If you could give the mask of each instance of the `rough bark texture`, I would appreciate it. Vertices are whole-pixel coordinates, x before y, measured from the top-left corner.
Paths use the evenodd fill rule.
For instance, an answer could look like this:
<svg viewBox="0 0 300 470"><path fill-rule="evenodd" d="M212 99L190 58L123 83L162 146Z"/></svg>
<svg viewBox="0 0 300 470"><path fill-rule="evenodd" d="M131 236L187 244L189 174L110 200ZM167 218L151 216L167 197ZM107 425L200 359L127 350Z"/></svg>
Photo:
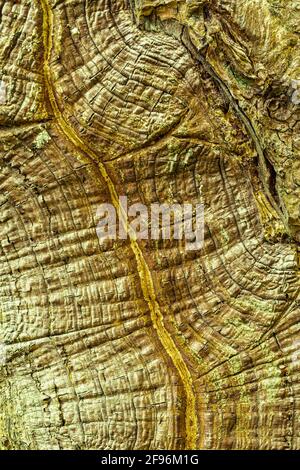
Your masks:
<svg viewBox="0 0 300 470"><path fill-rule="evenodd" d="M6 355L0 370L0 436L2 449L300 449L299 405L300 329L299 320L300 163L299 117L299 4L297 0L179 0L1 0L0 58L1 64L0 101L0 289L1 343ZM111 202L118 208L118 195L127 195L132 202L202 202L205 207L205 243L202 250L188 253L175 241L118 240L100 244L96 232L96 209L101 202Z"/></svg>

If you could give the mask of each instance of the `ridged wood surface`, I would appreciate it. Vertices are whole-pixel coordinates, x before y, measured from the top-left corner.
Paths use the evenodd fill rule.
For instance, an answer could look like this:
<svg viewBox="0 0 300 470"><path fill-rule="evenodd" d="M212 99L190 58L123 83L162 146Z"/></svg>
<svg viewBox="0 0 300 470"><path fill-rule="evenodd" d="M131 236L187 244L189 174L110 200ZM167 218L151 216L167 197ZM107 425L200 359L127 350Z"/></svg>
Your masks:
<svg viewBox="0 0 300 470"><path fill-rule="evenodd" d="M0 0L0 337L3 359L0 368L0 448L7 449L300 449L300 358L299 291L300 191L299 120L300 86L299 49L300 9L297 0L204 0L186 1L150 0ZM120 196L126 195L130 203L204 203L205 213L205 236L203 249L189 252L176 240L110 240L100 244L96 231L98 205L111 202L117 210Z"/></svg>

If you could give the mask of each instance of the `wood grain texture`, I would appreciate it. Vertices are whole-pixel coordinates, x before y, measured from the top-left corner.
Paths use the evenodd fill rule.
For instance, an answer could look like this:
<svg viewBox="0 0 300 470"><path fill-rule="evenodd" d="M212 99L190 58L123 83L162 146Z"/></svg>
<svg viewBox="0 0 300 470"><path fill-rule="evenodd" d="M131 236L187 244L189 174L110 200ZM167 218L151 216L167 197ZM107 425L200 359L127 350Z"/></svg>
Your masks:
<svg viewBox="0 0 300 470"><path fill-rule="evenodd" d="M0 449L299 449L300 290L299 263L300 219L299 88L299 9L297 1L269 0L130 0L1 0L0 5L0 243L0 342L6 358L0 362ZM134 240L110 240L100 244L96 231L98 205L109 202L119 209L118 196L126 195L130 203L203 203L205 208L205 241L202 250L188 251L176 240Z"/></svg>

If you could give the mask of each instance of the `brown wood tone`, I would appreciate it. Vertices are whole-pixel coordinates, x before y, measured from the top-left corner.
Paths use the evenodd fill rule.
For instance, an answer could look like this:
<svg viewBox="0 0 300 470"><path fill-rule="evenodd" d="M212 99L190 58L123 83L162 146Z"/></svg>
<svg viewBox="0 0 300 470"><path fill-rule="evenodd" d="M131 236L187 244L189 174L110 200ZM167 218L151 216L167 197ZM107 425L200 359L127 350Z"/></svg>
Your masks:
<svg viewBox="0 0 300 470"><path fill-rule="evenodd" d="M0 449L300 449L300 276L300 140L299 136L300 72L299 44L300 12L297 0L0 0L0 439ZM204 247L189 252L179 240L136 240L129 230L127 239L101 241L97 235L97 207L106 202L120 210L119 196L127 196L129 204L204 204Z"/></svg>

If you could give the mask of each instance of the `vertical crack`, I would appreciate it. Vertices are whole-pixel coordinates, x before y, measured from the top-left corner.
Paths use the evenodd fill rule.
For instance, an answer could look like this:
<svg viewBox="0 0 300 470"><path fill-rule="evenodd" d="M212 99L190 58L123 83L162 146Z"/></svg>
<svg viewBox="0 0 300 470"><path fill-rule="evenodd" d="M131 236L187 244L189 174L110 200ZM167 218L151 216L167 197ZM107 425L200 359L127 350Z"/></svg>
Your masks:
<svg viewBox="0 0 300 470"><path fill-rule="evenodd" d="M94 150L79 137L73 128L67 121L63 115L59 107L55 96L50 67L50 61L52 48L53 32L53 14L50 6L47 0L40 0L43 13L44 60L44 72L45 84L51 108L58 125L60 129L65 136L76 148L79 152L84 162L96 164L102 178L105 180L113 205L120 215L121 221L126 230L129 237L130 245L135 257L143 295L149 309L153 326L164 349L171 360L178 373L183 385L186 398L185 421L185 426L186 440L185 445L186 449L195 449L197 446L198 424L196 409L196 396L194 390L192 377L188 368L170 333L165 326L163 315L156 297L154 285L151 273L134 233L128 223L126 215L123 208L120 204L118 194L114 184L106 169L105 165L100 161Z"/></svg>

